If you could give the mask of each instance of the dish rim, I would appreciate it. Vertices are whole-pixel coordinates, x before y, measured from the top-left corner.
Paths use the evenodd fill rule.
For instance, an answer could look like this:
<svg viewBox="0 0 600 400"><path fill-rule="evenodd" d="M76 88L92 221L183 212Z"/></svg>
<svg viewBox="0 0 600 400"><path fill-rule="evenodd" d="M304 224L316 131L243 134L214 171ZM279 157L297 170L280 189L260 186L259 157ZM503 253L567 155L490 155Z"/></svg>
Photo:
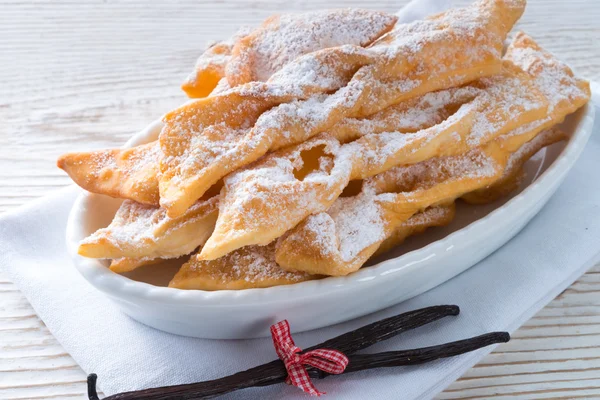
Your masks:
<svg viewBox="0 0 600 400"><path fill-rule="evenodd" d="M255 288L240 290L220 290L216 291L188 290L157 286L147 283L136 281L111 271L97 259L86 258L77 254L78 244L85 234L83 227L85 205L90 196L102 196L86 192L80 193L74 203L68 218L66 237L68 250L78 271L95 287L111 296L126 300L143 301L162 304L196 308L213 307L232 307L264 305L275 303L294 303L299 298L333 297L375 285L383 279L390 279L407 268L448 249L456 243L465 243L469 237L497 221L501 226L505 214L522 203L543 198L545 193L552 190L553 182L560 182L578 159L593 131L595 108L591 101L576 112L581 113L569 139L563 150L546 170L532 183L504 204L483 217L466 226L422 247L347 275L265 288ZM129 147L149 141L149 136L163 125L158 119L133 136L123 147Z"/></svg>

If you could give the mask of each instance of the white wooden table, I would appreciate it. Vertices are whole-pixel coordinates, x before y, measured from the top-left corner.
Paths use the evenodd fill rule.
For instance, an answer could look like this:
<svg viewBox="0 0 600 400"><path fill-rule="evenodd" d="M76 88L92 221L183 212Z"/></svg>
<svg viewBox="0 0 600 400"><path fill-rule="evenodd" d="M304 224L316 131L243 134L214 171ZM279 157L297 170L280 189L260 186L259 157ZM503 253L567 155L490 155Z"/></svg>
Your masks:
<svg viewBox="0 0 600 400"><path fill-rule="evenodd" d="M296 10L354 6L394 11L408 0L310 0L245 1L241 0L158 2L149 4L141 0L59 0L52 2L41 0L0 0L0 213L69 183L68 178L54 166L56 156L67 151L116 146L167 110L181 103L184 97L178 86L189 71L206 41L227 36L241 24L254 24L272 13ZM518 331L510 343L503 345L440 395L439 399L506 398L600 398L600 268L596 267L581 278ZM0 399L84 398L84 373L56 341L15 286L0 275ZM600 0L532 0L520 26L588 78L600 81Z"/></svg>

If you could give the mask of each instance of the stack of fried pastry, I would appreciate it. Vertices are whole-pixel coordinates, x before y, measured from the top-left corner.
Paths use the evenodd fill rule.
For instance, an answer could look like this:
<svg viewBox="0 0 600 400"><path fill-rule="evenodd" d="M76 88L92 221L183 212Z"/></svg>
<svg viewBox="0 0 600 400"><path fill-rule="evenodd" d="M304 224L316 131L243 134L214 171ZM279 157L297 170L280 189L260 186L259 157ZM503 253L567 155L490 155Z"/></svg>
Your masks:
<svg viewBox="0 0 600 400"><path fill-rule="evenodd" d="M111 224L82 241L78 251L83 256L111 260L110 269L122 273L169 258L188 258L169 285L176 288L212 290L266 287L353 273L372 257L399 245L409 236L452 221L456 200L477 204L491 202L519 187L524 163L541 148L566 138L556 126L590 99L589 85L523 33L517 33L505 51L503 43L525 8L525 0L480 0L468 8L456 9L408 24L397 24L394 15L364 10L341 10L273 16L256 29L246 29L206 50L182 88L193 100L165 115L158 140L134 148L65 154L57 163L78 185L91 192L124 199Z"/></svg>

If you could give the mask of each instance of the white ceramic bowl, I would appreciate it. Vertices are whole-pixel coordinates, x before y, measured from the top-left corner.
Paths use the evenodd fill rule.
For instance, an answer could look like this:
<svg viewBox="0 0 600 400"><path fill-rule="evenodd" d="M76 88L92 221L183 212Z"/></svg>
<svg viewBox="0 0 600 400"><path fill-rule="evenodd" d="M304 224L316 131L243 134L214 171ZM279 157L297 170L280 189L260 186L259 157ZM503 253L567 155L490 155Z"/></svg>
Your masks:
<svg viewBox="0 0 600 400"><path fill-rule="evenodd" d="M459 204L455 221L447 227L431 229L423 235L410 238L404 245L374 261L371 265L345 277L336 277L284 286L236 291L227 290L219 291L181 290L164 287L176 271L177 265L166 265L162 268L143 267L125 277L111 272L103 261L80 257L76 250L80 240L109 223L119 205L119 200L96 194L82 193L75 202L68 221L67 242L76 267L91 284L104 293L129 316L149 326L176 334L206 338L248 338L268 335L268 329L271 324L284 318L288 319L296 331L304 331L337 323L377 311L423 293L462 272L490 254L509 240L536 214L553 194L581 153L592 131L595 107L588 105L567 119L562 128L571 136L568 141L554 145L540 152L526 164L527 178L521 190L506 199L484 206L470 206ZM161 127L160 122L155 122L131 139L125 146L132 146L156 139Z"/></svg>

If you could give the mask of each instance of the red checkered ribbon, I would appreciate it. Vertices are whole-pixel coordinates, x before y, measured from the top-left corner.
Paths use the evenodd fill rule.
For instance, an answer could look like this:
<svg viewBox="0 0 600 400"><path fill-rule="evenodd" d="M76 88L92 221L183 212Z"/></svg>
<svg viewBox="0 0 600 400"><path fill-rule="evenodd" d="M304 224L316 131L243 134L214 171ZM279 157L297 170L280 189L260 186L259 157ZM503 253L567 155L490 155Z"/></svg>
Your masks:
<svg viewBox="0 0 600 400"><path fill-rule="evenodd" d="M284 363L288 373L286 383L293 385L312 395L319 396L326 393L317 390L312 383L304 365L309 365L330 374L341 374L345 369L349 362L348 358L341 352L329 349L318 349L300 354L301 349L296 346L291 336L290 327L287 320L283 320L271 326L271 333L275 349L279 357Z"/></svg>

